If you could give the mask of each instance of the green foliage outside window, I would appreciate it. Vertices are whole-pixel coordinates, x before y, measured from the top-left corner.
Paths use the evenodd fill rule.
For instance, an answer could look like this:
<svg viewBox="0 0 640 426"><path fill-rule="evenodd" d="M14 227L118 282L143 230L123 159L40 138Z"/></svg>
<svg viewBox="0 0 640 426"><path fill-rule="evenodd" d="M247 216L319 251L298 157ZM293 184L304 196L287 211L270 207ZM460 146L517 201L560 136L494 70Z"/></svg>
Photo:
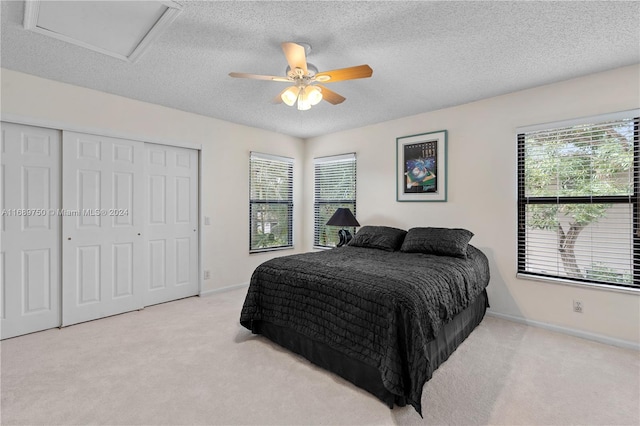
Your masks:
<svg viewBox="0 0 640 426"><path fill-rule="evenodd" d="M293 196L293 163L291 159L262 154L252 153L250 161L250 251L255 251L292 246Z"/></svg>
<svg viewBox="0 0 640 426"><path fill-rule="evenodd" d="M538 229L552 231L557 235L557 248L565 273L570 277L611 281L630 280L630 276L619 274L601 262L594 261L590 267L581 268L576 258L576 243L582 231L590 225L609 217L613 204L606 202L597 202L598 197L633 196L633 170L634 164L633 121L621 125L611 126L585 126L562 129L555 133L547 132L539 138L536 134L526 135L525 148L525 197L559 198L564 201L555 203L530 204L526 206L527 230ZM593 204L584 199L596 200Z"/></svg>

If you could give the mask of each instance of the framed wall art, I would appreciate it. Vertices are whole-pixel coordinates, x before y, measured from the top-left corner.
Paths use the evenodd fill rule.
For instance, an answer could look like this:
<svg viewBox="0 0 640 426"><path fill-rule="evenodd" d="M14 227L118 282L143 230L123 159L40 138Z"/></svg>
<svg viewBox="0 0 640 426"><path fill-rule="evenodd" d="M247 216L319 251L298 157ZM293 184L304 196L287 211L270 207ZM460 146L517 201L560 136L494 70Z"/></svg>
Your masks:
<svg viewBox="0 0 640 426"><path fill-rule="evenodd" d="M397 202L421 202L430 201L443 202L447 201L447 130L439 131L395 138L397 151L396 156L396 186Z"/></svg>

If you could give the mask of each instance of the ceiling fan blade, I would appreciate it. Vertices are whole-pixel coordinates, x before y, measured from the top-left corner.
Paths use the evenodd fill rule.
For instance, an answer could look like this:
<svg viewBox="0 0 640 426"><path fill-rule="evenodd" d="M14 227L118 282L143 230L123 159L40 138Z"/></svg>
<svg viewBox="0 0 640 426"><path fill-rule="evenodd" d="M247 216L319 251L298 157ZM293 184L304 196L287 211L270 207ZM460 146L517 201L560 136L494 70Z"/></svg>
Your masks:
<svg viewBox="0 0 640 426"><path fill-rule="evenodd" d="M304 72L305 75L308 74L305 49L304 47L298 44L290 42L283 42L281 45L286 58L291 70L295 70L295 68L301 68Z"/></svg>
<svg viewBox="0 0 640 426"><path fill-rule="evenodd" d="M371 77L373 72L370 66L365 64L357 66L323 72L319 72L315 77L316 81L327 83L355 79Z"/></svg>
<svg viewBox="0 0 640 426"><path fill-rule="evenodd" d="M244 73L230 72L229 76L236 78L244 78L262 80L268 80L282 82L291 82L291 80L285 77L273 76L264 75L260 75Z"/></svg>
<svg viewBox="0 0 640 426"><path fill-rule="evenodd" d="M324 100L334 105L336 105L342 103L346 98L331 90L321 85L316 85L317 88L318 86L321 90L323 99Z"/></svg>

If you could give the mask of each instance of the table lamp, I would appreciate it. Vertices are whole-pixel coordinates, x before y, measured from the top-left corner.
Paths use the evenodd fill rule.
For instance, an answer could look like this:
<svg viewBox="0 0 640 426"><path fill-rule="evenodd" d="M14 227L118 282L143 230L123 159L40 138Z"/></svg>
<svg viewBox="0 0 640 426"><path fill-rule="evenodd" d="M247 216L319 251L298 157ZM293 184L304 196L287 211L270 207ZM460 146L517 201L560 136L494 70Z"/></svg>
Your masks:
<svg viewBox="0 0 640 426"><path fill-rule="evenodd" d="M350 232L343 228L347 227L359 227L360 225L352 213L349 208L338 208L326 224L326 225L331 226L338 226L343 227L338 233L339 237L339 242L336 247L340 247L346 244L350 241L352 237Z"/></svg>

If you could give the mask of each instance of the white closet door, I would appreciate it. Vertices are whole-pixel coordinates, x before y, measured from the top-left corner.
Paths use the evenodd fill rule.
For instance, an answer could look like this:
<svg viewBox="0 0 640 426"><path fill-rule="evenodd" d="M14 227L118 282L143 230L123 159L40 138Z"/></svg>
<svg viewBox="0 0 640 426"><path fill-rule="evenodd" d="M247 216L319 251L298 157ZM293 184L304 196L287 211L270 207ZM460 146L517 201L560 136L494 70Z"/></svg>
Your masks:
<svg viewBox="0 0 640 426"><path fill-rule="evenodd" d="M63 205L69 214L63 217L62 245L63 249L63 326L143 308L144 254L143 218L144 188L144 143L64 131L63 136Z"/></svg>
<svg viewBox="0 0 640 426"><path fill-rule="evenodd" d="M2 122L0 154L1 160L0 184L1 188L0 203L3 214L1 218L0 299L1 337L6 338L60 326L60 221L56 211L60 208L60 166L59 162L60 136L59 131Z"/></svg>
<svg viewBox="0 0 640 426"><path fill-rule="evenodd" d="M147 247L146 254L148 258L144 302L145 306L196 295L199 291L198 258L198 160L197 151L189 149L150 144L146 144L146 178L147 182L146 235Z"/></svg>

